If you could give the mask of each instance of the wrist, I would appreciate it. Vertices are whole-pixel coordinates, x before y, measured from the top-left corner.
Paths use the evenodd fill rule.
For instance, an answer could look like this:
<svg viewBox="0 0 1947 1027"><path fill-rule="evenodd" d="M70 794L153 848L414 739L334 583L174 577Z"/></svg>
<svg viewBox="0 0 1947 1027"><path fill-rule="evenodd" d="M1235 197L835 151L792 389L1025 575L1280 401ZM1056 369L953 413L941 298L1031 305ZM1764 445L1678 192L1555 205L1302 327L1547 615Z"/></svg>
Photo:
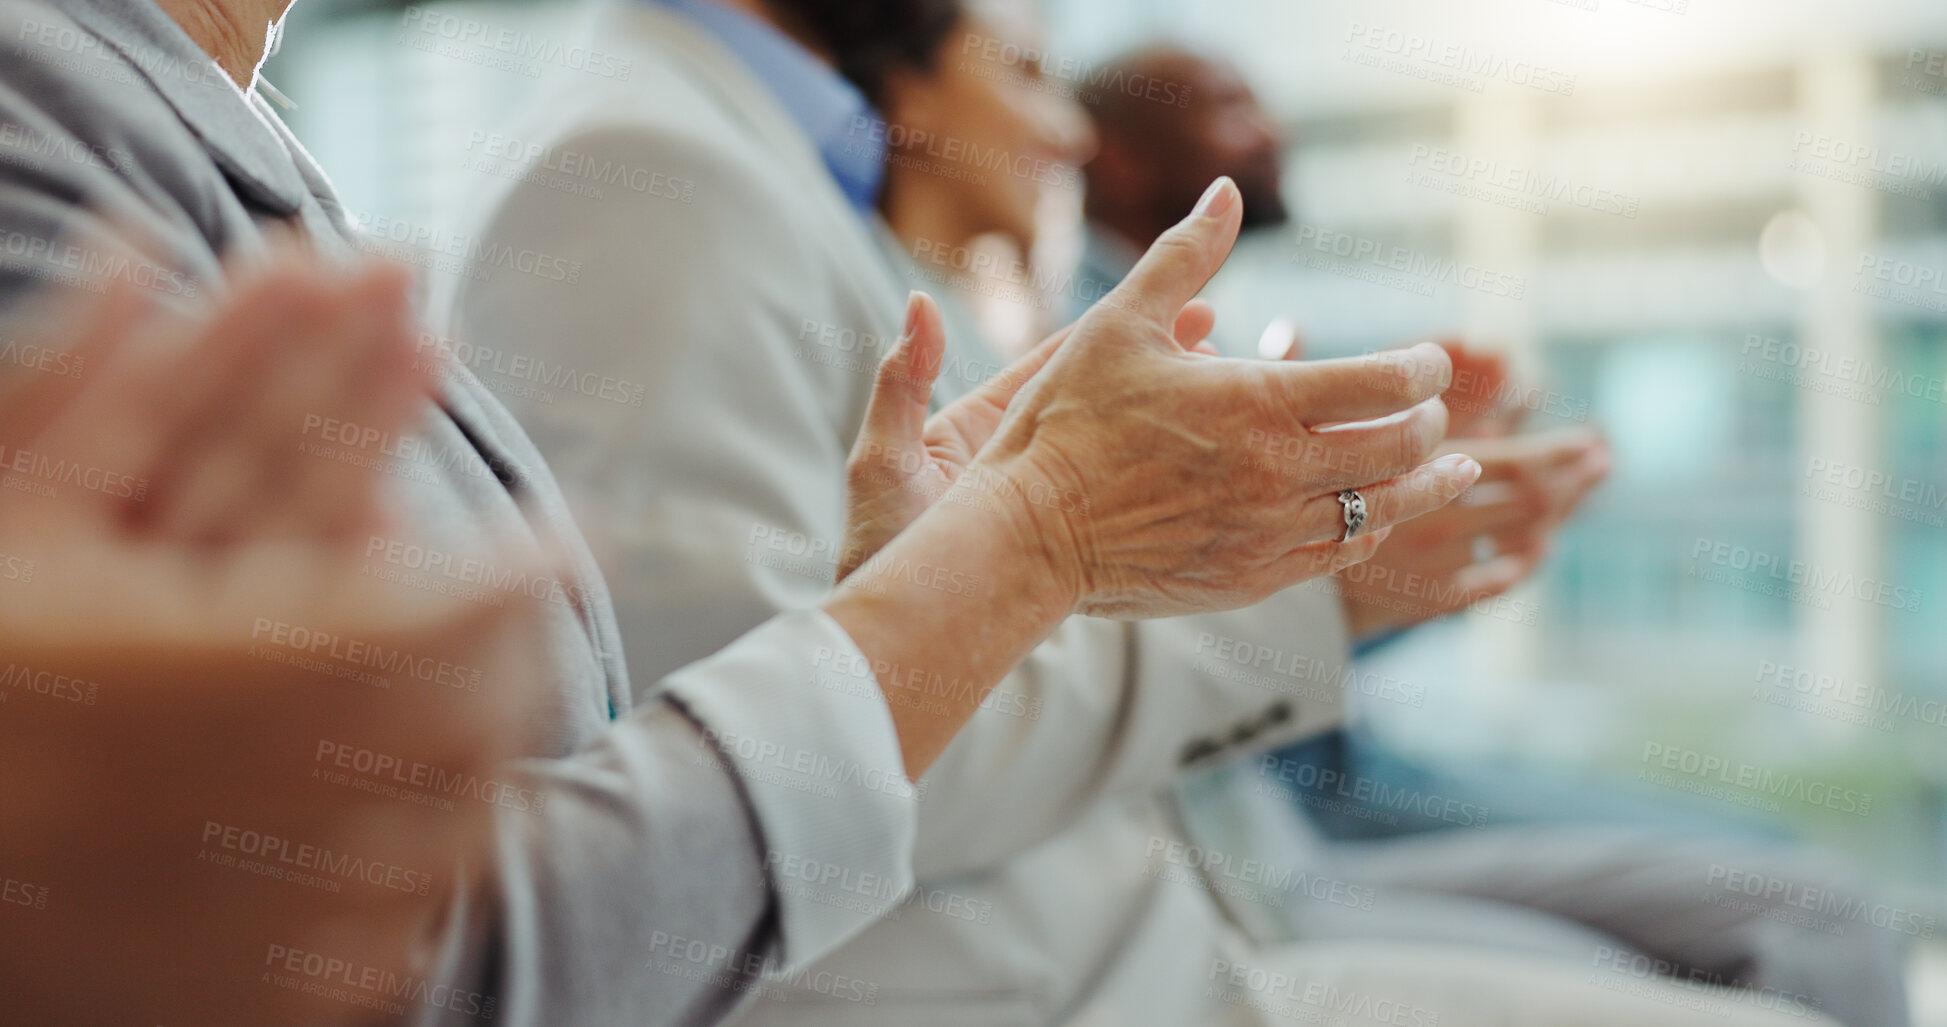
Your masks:
<svg viewBox="0 0 1947 1027"><path fill-rule="evenodd" d="M962 476L948 497L969 509L988 511L989 524L985 527L1018 588L1044 606L1070 614L1079 608L1086 591L1083 518L1089 513L1087 499L1076 489L1056 482L1018 458L1004 463L975 462Z"/></svg>
<svg viewBox="0 0 1947 1027"><path fill-rule="evenodd" d="M994 686L1075 609L1076 585L1038 533L1039 523L1022 517L1016 503L966 482L949 493L842 582L822 607L848 634L879 676L910 775L915 781L931 765ZM908 696L900 691L909 680L944 684L944 695Z"/></svg>

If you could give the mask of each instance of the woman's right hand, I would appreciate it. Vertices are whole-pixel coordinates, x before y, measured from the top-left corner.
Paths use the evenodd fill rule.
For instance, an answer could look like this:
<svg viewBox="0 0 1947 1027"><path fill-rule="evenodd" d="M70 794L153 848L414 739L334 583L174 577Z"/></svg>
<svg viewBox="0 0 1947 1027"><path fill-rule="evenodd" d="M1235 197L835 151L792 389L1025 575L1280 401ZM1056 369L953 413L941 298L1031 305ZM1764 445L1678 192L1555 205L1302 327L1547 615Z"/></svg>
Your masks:
<svg viewBox="0 0 1947 1027"><path fill-rule="evenodd" d="M1163 235L1118 288L1086 314L1047 365L1012 401L1005 420L960 486L1000 495L1080 612L1129 618L1168 616L1246 606L1303 580L1334 573L1371 556L1391 525L1445 506L1479 477L1479 464L1459 455L1428 461L1447 432L1447 413L1438 398L1452 378L1448 354L1433 344L1357 359L1305 363L1223 360L1186 352L1176 339L1181 312L1227 258L1241 223L1241 200L1233 183L1220 179L1190 217ZM1369 513L1364 532L1346 542L1340 493L1359 489Z"/></svg>

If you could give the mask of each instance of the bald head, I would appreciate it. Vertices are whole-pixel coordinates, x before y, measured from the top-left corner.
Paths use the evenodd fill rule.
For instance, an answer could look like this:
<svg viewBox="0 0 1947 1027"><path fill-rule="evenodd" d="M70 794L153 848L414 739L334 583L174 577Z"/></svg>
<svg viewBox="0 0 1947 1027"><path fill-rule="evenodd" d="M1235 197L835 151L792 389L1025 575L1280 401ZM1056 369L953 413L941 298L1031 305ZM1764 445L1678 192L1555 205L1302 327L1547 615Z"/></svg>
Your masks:
<svg viewBox="0 0 1947 1027"><path fill-rule="evenodd" d="M1153 46L1120 57L1100 72L1101 86L1090 99L1101 139L1100 154L1088 167L1089 215L1144 247L1188 211L1213 179L1226 174L1236 180L1244 197L1246 227L1282 223L1288 216L1280 195L1280 137L1238 68L1224 59L1173 46Z"/></svg>

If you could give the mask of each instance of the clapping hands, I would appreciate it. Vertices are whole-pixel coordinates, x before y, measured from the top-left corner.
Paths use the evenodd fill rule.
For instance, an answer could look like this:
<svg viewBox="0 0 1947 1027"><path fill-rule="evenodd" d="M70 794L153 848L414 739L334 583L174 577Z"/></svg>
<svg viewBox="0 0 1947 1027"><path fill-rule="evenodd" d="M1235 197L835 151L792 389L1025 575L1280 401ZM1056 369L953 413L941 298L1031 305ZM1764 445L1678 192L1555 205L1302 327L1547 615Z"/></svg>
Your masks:
<svg viewBox="0 0 1947 1027"><path fill-rule="evenodd" d="M38 337L66 354L61 373L17 368L0 381L0 565L20 572L0 577L0 848L0 877L37 902L0 908L0 962L9 967L8 1007L23 1022L260 1024L359 1019L362 1009L323 997L277 964L276 952L316 952L404 978L422 972L437 919L486 852L492 807L464 799L448 809L386 797L325 756L345 748L456 780L488 780L517 749L527 687L528 608L459 603L361 577L351 544L390 522L387 458L374 446L342 446L325 455L306 445L321 418L366 426L375 440L406 431L429 410L427 371L415 368L407 277L393 268L329 269L289 255L246 273L214 308L190 313L155 310L128 287L66 303ZM461 667L470 689L408 668Z"/></svg>

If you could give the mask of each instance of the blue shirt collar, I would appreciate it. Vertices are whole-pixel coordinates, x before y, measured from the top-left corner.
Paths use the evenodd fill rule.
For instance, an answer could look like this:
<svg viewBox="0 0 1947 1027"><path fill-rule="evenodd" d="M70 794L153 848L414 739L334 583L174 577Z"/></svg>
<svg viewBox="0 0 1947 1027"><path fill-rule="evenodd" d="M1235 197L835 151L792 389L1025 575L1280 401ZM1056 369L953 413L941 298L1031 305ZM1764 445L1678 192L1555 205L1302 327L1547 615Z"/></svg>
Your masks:
<svg viewBox="0 0 1947 1027"><path fill-rule="evenodd" d="M710 32L765 84L796 124L807 134L842 191L858 211L867 212L874 210L885 171L886 137L882 120L855 85L772 25L741 10L707 0L645 0L679 12Z"/></svg>

